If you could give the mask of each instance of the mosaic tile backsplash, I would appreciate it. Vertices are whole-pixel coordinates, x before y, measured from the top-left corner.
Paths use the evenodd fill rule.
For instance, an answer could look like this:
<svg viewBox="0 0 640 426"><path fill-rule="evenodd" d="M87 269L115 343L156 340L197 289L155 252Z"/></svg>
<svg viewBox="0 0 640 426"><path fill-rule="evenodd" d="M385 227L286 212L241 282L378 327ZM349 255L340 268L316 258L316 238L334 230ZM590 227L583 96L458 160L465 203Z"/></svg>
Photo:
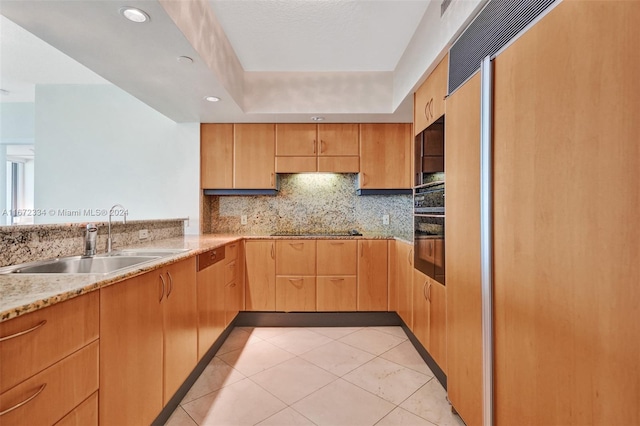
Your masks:
<svg viewBox="0 0 640 426"><path fill-rule="evenodd" d="M314 174L280 174L280 190L277 196L204 196L205 206L203 210L211 213L211 228L206 223L203 227L204 232L252 235L269 235L275 233L316 233L341 232L356 229L365 234L388 235L411 241L413 238L412 195L356 196L357 182L357 174ZM382 219L384 214L389 214L390 220L388 225L383 225ZM247 215L247 225L240 225L241 215Z"/></svg>
<svg viewBox="0 0 640 426"><path fill-rule="evenodd" d="M79 255L84 254L85 224L79 223L70 224L0 226L0 267L56 257ZM184 235L184 219L171 220L130 221L125 224L119 221L112 223L112 233L113 249L116 250L120 247L180 236ZM107 228L107 223L95 223L98 227L97 246L98 253L106 252ZM148 239L139 240L138 230L148 229Z"/></svg>

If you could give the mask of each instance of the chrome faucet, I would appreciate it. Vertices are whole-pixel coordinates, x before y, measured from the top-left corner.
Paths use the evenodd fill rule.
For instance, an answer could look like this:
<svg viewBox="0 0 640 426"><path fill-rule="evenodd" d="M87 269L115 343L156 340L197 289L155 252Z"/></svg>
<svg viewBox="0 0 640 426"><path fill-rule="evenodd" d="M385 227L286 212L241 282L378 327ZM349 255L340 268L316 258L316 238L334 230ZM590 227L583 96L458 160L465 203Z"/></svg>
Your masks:
<svg viewBox="0 0 640 426"><path fill-rule="evenodd" d="M126 212L125 208L121 205L119 204L115 204L117 205L112 206L109 212L108 221L108 228L107 249L107 253L111 253L112 249L111 227L111 223L112 223L111 219L113 212L116 207L119 207L123 212L124 213L123 224L126 224Z"/></svg>
<svg viewBox="0 0 640 426"><path fill-rule="evenodd" d="M97 231L98 229L96 225L92 223L88 223L86 226L85 245L85 252L84 256L94 256L96 253L96 245Z"/></svg>

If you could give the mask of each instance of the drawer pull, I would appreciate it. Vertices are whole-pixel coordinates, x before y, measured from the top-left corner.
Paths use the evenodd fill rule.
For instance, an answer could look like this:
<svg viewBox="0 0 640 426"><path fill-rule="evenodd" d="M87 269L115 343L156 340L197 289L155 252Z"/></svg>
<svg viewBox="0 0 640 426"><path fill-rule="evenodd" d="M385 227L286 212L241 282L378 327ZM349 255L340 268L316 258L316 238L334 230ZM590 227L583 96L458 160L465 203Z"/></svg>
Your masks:
<svg viewBox="0 0 640 426"><path fill-rule="evenodd" d="M34 394L25 400L5 410L0 412L0 416L2 416L28 403L35 398L45 389L46 385L46 383L44 383Z"/></svg>
<svg viewBox="0 0 640 426"><path fill-rule="evenodd" d="M163 299L165 294L166 283L162 274L159 275L162 286L161 284L161 292L159 301L160 303Z"/></svg>
<svg viewBox="0 0 640 426"><path fill-rule="evenodd" d="M33 327L29 329L20 332L4 337L0 337L0 342L1 342L30 333L45 325L47 321L48 320L42 320L42 321Z"/></svg>
<svg viewBox="0 0 640 426"><path fill-rule="evenodd" d="M330 279L331 282L335 282L344 281L344 278L334 278Z"/></svg>
<svg viewBox="0 0 640 426"><path fill-rule="evenodd" d="M344 242L330 242L330 245L344 245Z"/></svg>
<svg viewBox="0 0 640 426"><path fill-rule="evenodd" d="M167 298L169 297L172 292L173 288L173 279L170 273L168 271L167 274L169 281L169 289L167 293Z"/></svg>

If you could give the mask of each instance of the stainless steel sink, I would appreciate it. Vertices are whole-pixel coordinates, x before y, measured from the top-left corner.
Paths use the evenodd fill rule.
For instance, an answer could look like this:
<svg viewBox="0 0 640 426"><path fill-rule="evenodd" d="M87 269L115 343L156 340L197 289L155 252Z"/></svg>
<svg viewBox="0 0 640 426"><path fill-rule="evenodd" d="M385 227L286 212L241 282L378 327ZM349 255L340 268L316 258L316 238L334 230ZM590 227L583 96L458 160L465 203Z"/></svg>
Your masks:
<svg viewBox="0 0 640 426"><path fill-rule="evenodd" d="M101 256L87 257L79 256L59 258L11 266L0 269L0 273L5 274L13 273L28 274L106 274L158 259L163 256L158 255L152 256L137 256Z"/></svg>

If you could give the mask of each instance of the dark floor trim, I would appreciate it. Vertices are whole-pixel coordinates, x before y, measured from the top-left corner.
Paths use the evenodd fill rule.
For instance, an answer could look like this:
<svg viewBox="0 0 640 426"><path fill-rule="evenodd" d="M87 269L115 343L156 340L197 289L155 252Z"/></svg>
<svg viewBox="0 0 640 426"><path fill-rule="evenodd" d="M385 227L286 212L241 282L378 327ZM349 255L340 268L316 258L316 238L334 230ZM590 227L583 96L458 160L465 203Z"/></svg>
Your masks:
<svg viewBox="0 0 640 426"><path fill-rule="evenodd" d="M446 391L447 388L447 379L446 375L425 349L413 333L396 312L248 312L240 312L214 343L157 417L152 423L153 426L161 426L166 423L181 401L215 355L234 327L355 327L378 326L401 326L411 342Z"/></svg>

